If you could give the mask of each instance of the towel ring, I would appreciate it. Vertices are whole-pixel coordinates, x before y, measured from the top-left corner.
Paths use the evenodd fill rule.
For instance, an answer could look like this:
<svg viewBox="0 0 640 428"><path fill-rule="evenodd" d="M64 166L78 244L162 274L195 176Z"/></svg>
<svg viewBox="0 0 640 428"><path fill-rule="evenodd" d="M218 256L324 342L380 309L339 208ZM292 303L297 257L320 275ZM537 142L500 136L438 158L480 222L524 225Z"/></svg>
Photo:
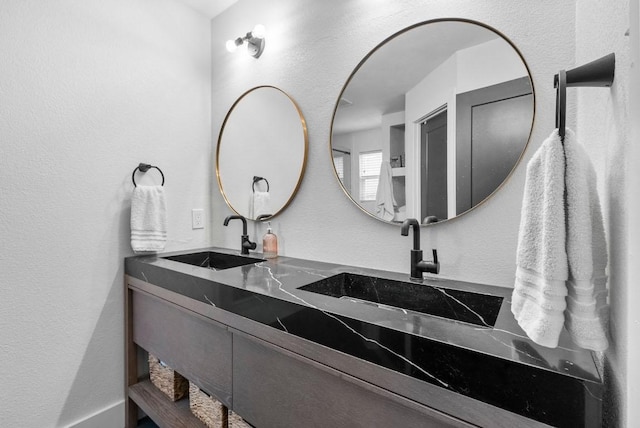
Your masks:
<svg viewBox="0 0 640 428"><path fill-rule="evenodd" d="M556 125L561 141L564 141L566 126L566 87L611 87L613 83L615 75L615 54L611 53L600 58L575 68L568 70L562 70L554 76L554 86L556 89Z"/></svg>
<svg viewBox="0 0 640 428"><path fill-rule="evenodd" d="M157 169L160 173L162 177L162 184L160 185L164 186L165 178L163 173L159 167L148 164L141 163L133 170L132 177L132 181L134 185L134 187L138 187L135 181L135 175L138 170L139 170L144 173L148 171L149 169L153 168Z"/></svg>
<svg viewBox="0 0 640 428"><path fill-rule="evenodd" d="M267 192L269 192L269 183L267 179L263 177L255 176L253 177L252 188L254 194L255 192L255 183L263 180L266 182L267 188Z"/></svg>

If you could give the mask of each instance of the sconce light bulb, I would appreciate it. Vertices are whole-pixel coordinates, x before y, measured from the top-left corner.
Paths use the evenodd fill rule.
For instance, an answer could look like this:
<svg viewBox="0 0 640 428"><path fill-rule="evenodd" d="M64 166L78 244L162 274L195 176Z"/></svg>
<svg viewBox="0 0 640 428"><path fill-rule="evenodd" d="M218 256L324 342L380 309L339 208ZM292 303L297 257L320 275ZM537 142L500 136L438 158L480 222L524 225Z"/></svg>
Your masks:
<svg viewBox="0 0 640 428"><path fill-rule="evenodd" d="M236 51L237 47L244 45L248 54L256 58L260 56L264 49L265 41L264 39L265 35L265 30L263 25L257 25L252 32L248 32L245 37L239 37L234 40L228 40L226 43L226 49L230 52Z"/></svg>
<svg viewBox="0 0 640 428"><path fill-rule="evenodd" d="M257 24L253 29L251 34L255 37L259 38L264 39L266 34L266 30L265 26L261 24Z"/></svg>

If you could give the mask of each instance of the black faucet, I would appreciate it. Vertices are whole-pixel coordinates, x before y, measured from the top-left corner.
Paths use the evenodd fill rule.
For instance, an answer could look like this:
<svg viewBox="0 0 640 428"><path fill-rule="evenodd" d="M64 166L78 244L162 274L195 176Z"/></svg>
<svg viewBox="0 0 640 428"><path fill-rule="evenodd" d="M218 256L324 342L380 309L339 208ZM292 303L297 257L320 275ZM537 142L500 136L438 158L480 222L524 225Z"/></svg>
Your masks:
<svg viewBox="0 0 640 428"><path fill-rule="evenodd" d="M407 218L402 224L401 235L408 236L410 227L413 227L413 248L411 251L411 260L410 275L411 279L422 279L422 273L425 272L439 274L440 266L437 256L437 250L433 248L433 261L431 262L422 261L423 253L420 247L420 233L419 224L417 220L413 218Z"/></svg>
<svg viewBox="0 0 640 428"><path fill-rule="evenodd" d="M230 215L225 218L224 222L224 226L228 226L229 221L235 219L240 219L243 224L243 233L241 239L241 254L249 255L249 250L255 250L257 245L255 242L251 242L248 235L247 230L247 223L246 219L242 216L238 215Z"/></svg>

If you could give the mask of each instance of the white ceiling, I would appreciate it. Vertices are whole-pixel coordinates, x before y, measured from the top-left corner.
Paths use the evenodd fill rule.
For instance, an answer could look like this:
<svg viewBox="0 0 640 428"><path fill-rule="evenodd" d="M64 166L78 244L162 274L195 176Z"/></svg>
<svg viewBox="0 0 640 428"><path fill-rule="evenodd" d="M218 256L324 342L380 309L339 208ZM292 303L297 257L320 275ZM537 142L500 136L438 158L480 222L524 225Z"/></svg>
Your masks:
<svg viewBox="0 0 640 428"><path fill-rule="evenodd" d="M213 18L238 1L239 0L177 0L211 18Z"/></svg>

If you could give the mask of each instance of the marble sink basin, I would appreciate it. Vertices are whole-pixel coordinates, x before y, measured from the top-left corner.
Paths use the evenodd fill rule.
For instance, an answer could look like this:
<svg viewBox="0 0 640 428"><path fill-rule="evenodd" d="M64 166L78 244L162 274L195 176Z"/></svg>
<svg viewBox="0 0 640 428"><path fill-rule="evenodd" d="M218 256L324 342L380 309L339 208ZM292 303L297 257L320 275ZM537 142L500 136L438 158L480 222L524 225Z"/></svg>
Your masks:
<svg viewBox="0 0 640 428"><path fill-rule="evenodd" d="M444 288L427 284L401 281L349 273L341 273L299 288L301 290L372 305L385 309L417 312L490 328L494 326L503 300L502 297L466 291Z"/></svg>
<svg viewBox="0 0 640 428"><path fill-rule="evenodd" d="M207 251L192 253L174 256L163 257L164 259L171 260L196 266L217 270L221 270L260 262L265 260L260 259L229 254Z"/></svg>

